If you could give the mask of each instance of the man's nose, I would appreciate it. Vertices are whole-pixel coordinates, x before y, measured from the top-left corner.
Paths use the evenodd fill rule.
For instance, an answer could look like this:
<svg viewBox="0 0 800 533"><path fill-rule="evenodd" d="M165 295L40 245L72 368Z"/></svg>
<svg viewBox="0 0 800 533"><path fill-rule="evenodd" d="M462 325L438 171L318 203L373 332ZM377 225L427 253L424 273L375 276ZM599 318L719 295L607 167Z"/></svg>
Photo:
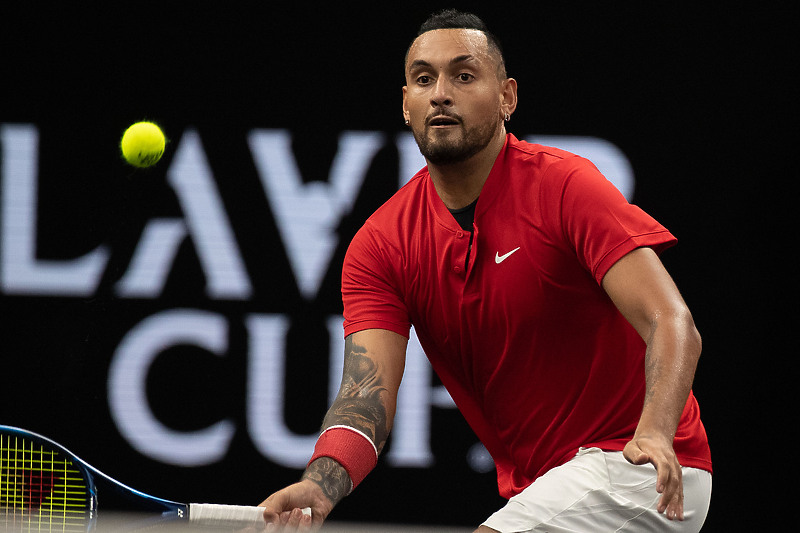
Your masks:
<svg viewBox="0 0 800 533"><path fill-rule="evenodd" d="M431 107L447 107L451 106L453 102L452 91L452 85L442 76L437 79L431 99Z"/></svg>

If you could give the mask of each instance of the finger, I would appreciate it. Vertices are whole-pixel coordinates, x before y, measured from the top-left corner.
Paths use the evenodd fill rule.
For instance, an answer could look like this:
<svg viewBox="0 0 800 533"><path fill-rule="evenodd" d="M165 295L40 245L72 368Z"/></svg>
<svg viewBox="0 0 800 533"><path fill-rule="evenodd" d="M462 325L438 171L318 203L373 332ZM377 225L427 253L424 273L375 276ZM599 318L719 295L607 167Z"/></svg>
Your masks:
<svg viewBox="0 0 800 533"><path fill-rule="evenodd" d="M681 493L677 493L667 501L663 495L659 504L659 509L663 507L665 516L671 520L684 520L683 497Z"/></svg>
<svg viewBox="0 0 800 533"><path fill-rule="evenodd" d="M260 506L265 508L265 517L269 514L277 514L284 510L288 503L288 496L283 491L279 491L270 496L259 505Z"/></svg>
<svg viewBox="0 0 800 533"><path fill-rule="evenodd" d="M311 516L304 513L302 509L294 509L290 519L290 523L292 526L297 528L297 531L309 531L311 528Z"/></svg>
<svg viewBox="0 0 800 533"><path fill-rule="evenodd" d="M683 520L684 516L684 500L682 478L680 470L678 470L676 475L670 479L670 484L665 491L664 496L672 495L667 499L666 510L666 516L671 520Z"/></svg>
<svg viewBox="0 0 800 533"><path fill-rule="evenodd" d="M667 507L666 514L667 518L671 520L676 520L680 521L684 520L684 510L682 501L674 503Z"/></svg>
<svg viewBox="0 0 800 533"><path fill-rule="evenodd" d="M301 531L310 531L310 526L311 522L310 517L304 514L301 509L294 509L281 515L286 515L286 521L283 527L283 531L287 533L293 533Z"/></svg>
<svg viewBox="0 0 800 533"><path fill-rule="evenodd" d="M665 491L666 491L670 481L671 475L670 469L668 464L660 463L662 464L655 464L656 471L657 475L656 488L657 492L664 495L666 497Z"/></svg>
<svg viewBox="0 0 800 533"><path fill-rule="evenodd" d="M657 509L659 513L666 513L667 518L671 519L683 519L683 501L682 478L680 469L672 470L666 466L662 465L658 470L658 474L656 490L662 495L659 501Z"/></svg>
<svg viewBox="0 0 800 533"><path fill-rule="evenodd" d="M280 524L280 512L282 508L280 503L276 502L276 498L271 497L260 504L260 506L264 508L264 519L266 524Z"/></svg>

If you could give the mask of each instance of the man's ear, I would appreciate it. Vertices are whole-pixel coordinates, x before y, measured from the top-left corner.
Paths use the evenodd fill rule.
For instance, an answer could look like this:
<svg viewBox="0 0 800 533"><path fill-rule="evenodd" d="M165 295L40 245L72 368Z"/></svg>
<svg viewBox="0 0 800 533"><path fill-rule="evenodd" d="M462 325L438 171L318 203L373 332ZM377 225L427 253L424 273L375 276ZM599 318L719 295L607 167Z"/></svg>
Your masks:
<svg viewBox="0 0 800 533"><path fill-rule="evenodd" d="M406 124L408 125L410 121L410 114L406 108L406 104L407 86L403 86L402 90L403 94L402 106L403 108L403 116Z"/></svg>
<svg viewBox="0 0 800 533"><path fill-rule="evenodd" d="M515 79L511 78L507 78L502 84L501 101L501 110L504 114L509 116L513 114L517 106L517 83Z"/></svg>

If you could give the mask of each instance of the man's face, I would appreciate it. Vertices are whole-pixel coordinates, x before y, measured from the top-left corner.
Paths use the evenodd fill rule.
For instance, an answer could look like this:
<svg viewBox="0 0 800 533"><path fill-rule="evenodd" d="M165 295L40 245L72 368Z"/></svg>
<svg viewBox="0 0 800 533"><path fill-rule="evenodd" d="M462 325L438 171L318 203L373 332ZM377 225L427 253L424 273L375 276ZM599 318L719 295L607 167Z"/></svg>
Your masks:
<svg viewBox="0 0 800 533"><path fill-rule="evenodd" d="M501 108L503 80L498 79L498 57L489 54L486 37L481 31L461 29L432 30L418 37L410 47L406 63L406 85L403 89L403 110L422 153L430 163L442 165L464 161L484 149L501 129L503 113Z"/></svg>

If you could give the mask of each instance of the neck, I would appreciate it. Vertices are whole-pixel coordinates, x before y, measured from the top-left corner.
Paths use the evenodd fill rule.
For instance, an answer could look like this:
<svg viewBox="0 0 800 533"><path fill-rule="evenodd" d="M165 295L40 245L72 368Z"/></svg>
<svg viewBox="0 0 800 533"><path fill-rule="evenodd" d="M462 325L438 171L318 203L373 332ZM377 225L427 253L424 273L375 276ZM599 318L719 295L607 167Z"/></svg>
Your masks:
<svg viewBox="0 0 800 533"><path fill-rule="evenodd" d="M502 134L493 139L485 148L467 160L457 163L445 165L435 165L428 162L428 167L435 189L448 209L459 209L467 206L477 199L485 183L497 157L505 142L505 130L501 128Z"/></svg>

